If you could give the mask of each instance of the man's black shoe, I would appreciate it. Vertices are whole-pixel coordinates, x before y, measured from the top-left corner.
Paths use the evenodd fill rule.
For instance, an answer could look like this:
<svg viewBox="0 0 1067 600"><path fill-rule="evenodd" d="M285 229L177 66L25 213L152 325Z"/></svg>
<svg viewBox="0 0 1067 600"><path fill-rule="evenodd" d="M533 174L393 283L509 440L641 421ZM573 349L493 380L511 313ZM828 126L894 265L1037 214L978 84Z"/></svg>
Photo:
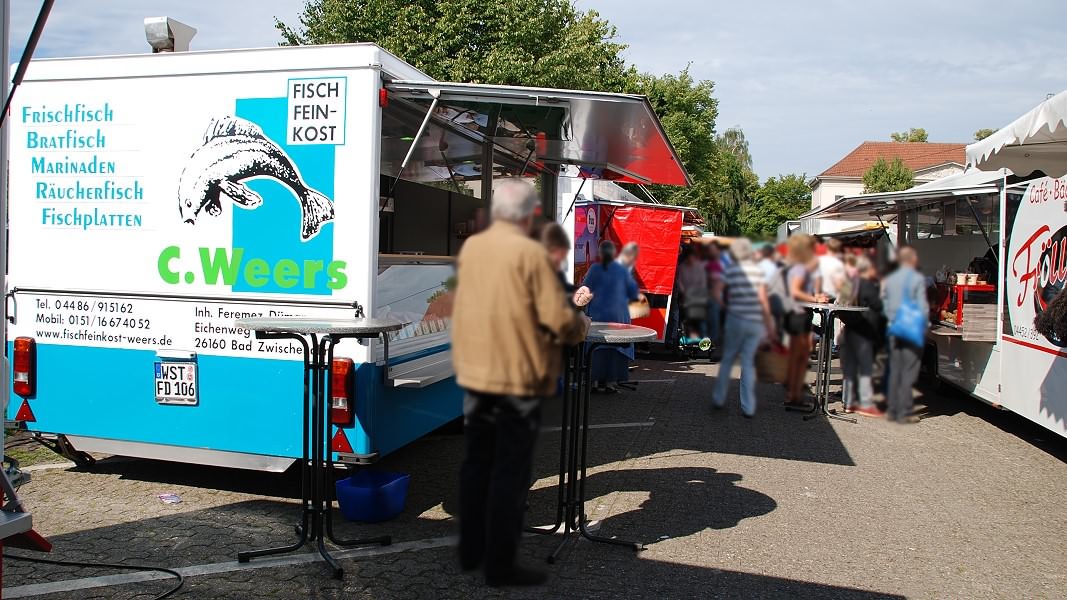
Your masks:
<svg viewBox="0 0 1067 600"><path fill-rule="evenodd" d="M544 571L515 567L511 574L505 577L487 577L486 582L489 587L529 587L542 585L547 582L548 574Z"/></svg>

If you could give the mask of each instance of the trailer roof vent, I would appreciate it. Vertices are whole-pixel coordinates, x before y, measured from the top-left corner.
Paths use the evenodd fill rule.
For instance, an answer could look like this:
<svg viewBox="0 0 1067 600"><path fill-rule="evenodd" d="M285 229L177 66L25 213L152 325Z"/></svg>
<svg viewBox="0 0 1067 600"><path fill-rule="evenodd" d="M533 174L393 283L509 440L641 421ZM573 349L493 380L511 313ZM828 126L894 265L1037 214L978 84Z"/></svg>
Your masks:
<svg viewBox="0 0 1067 600"><path fill-rule="evenodd" d="M169 17L145 17L144 24L146 38L154 53L167 52L177 52L188 51L190 42L198 30Z"/></svg>

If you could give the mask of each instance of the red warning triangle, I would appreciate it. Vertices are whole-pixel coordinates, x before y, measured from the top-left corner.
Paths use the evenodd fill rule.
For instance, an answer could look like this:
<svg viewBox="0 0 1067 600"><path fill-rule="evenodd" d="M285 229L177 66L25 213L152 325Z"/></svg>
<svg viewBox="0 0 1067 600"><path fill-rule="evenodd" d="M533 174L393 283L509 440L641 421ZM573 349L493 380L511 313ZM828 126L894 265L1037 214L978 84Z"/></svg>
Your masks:
<svg viewBox="0 0 1067 600"><path fill-rule="evenodd" d="M16 421L31 422L35 422L36 419L26 399L24 399L16 415L15 419Z"/></svg>
<svg viewBox="0 0 1067 600"><path fill-rule="evenodd" d="M334 452L345 453L353 453L353 450L347 437L342 429L338 429L331 442L331 448Z"/></svg>

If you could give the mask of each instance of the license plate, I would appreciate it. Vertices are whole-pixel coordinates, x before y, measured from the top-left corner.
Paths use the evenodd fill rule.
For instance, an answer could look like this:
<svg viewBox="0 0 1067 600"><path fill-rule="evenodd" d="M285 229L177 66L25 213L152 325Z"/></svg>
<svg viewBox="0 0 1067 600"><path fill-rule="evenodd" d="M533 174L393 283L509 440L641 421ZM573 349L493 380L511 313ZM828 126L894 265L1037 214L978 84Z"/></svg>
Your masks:
<svg viewBox="0 0 1067 600"><path fill-rule="evenodd" d="M162 404L196 405L198 401L197 374L197 367L195 362L181 361L161 361L154 364L156 402Z"/></svg>

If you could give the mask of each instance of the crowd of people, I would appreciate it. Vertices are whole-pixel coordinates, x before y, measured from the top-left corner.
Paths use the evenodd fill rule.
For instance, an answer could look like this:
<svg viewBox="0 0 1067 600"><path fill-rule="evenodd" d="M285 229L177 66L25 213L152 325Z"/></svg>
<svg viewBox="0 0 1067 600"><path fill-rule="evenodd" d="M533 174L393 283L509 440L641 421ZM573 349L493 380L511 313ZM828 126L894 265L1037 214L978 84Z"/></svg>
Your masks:
<svg viewBox="0 0 1067 600"><path fill-rule="evenodd" d="M460 477L460 566L465 570L483 569L487 583L492 586L539 585L547 574L516 564L526 499L531 482L533 451L540 427L542 400L558 393L566 348L582 342L592 321L630 323L629 304L643 299L633 273L640 248L630 242L619 249L609 240L598 247L599 260L575 287L562 275L571 244L566 232L556 223L533 228L538 200L533 186L521 180L507 180L495 188L491 205L492 225L467 240L456 260L458 286L453 306L452 353L457 383L464 391L465 454ZM883 278L868 257L843 254L840 244L831 240L821 247L808 235L791 236L784 257L768 245L757 250L748 239L735 239L726 250L714 245L691 244L684 252L676 273L682 326L691 334L710 337L722 356L710 404L717 409L726 406L731 369L741 363L740 402L743 415L752 419L757 407L755 358L761 347L786 343L790 351L785 383L785 404L806 404L806 381L814 334L829 336L829 329L814 327L812 314L802 303L836 302L868 308L845 320L838 339L845 378L843 397L846 412L887 417L900 423L912 421L912 386L917 376L922 349L892 335L900 314L926 311L925 280L917 271L918 256L912 248L900 248L894 270ZM634 349L610 347L593 352L592 375L597 391L612 393L627 380ZM883 413L874 402L874 355L884 347L889 353L886 381L887 410Z"/></svg>
<svg viewBox="0 0 1067 600"><path fill-rule="evenodd" d="M812 236L800 234L788 238L783 256L769 243L756 251L749 240L736 238L724 252L715 244L692 244L684 251L678 270L677 289L682 296L680 318L688 335L708 336L721 352L719 375L712 398L712 407L723 407L732 368L741 363L740 403L743 415L751 418L755 412L756 355L759 350L776 344L787 349L787 365L783 379L785 406L809 406L808 373L815 337L834 340L834 352L840 356L843 378L841 397L844 412L889 419L899 423L915 422L912 389L918 376L923 347L893 334L890 326L906 304L922 316L928 313L925 276L918 272L918 255L912 247L901 247L883 275L870 255L860 252L846 253L841 241L832 238L821 244ZM820 303L862 307L867 310L839 313L830 332L805 305ZM882 350L889 356L881 379L886 401L884 411L875 401L875 358Z"/></svg>

